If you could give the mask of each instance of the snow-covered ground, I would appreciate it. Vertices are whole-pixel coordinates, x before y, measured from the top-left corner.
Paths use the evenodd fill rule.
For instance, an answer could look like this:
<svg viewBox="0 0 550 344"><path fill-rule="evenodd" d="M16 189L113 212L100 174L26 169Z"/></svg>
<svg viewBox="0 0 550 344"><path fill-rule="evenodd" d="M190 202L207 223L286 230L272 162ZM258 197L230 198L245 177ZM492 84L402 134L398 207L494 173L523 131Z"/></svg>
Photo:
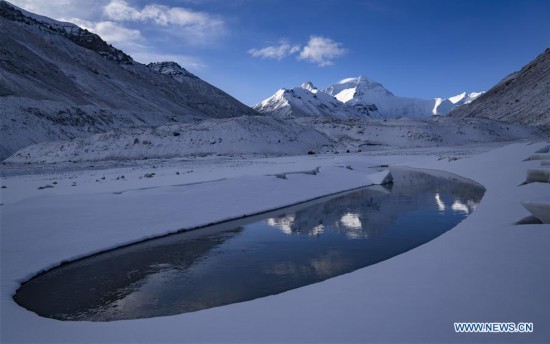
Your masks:
<svg viewBox="0 0 550 344"><path fill-rule="evenodd" d="M27 147L19 151L5 161L14 163L37 162L96 161L103 160L125 160L180 157L184 156L191 157L214 155L240 156L244 154L293 155L307 154L309 150L317 151L323 147L326 152L332 145L330 138L320 132L309 127L264 116L242 116L229 119L212 119L191 123L166 125L154 128L125 128L68 141L45 142Z"/></svg>
<svg viewBox="0 0 550 344"><path fill-rule="evenodd" d="M328 118L298 118L294 120L277 119L270 116L241 116L227 119L210 119L197 122L166 125L153 128L124 128L72 140L39 143L21 149L4 161L10 163L34 163L148 159L183 157L223 156L236 157L255 155L273 156L290 155L303 155L309 152L322 153L338 153L410 147L457 146L492 142L514 141L522 139L536 140L549 134L535 127L499 122L487 119L434 117L428 120L367 120Z"/></svg>
<svg viewBox="0 0 550 344"><path fill-rule="evenodd" d="M529 214L520 201L550 201L550 183L533 183L519 186L525 181L528 169L543 167L540 160L525 160L548 143L533 143L518 143L495 148L495 144L460 147L378 151L369 153L248 159L206 158L194 160L146 161L135 165L93 168L83 163L71 168L9 166L2 180L0 215L1 233L0 337L2 343L25 342L395 342L550 342L550 255L550 225L536 224L514 225ZM372 166L388 164L449 171L484 184L487 191L477 210L454 229L424 245L383 262L316 284L257 300L175 316L105 323L59 321L40 317L14 304L12 296L20 283L42 270L71 259L148 237L266 210L371 183ZM534 322L534 332L530 334L455 334L452 323L469 321L492 322ZM287 172L285 180L274 175ZM302 173L318 169L318 174ZM36 174L19 175L30 170Z"/></svg>

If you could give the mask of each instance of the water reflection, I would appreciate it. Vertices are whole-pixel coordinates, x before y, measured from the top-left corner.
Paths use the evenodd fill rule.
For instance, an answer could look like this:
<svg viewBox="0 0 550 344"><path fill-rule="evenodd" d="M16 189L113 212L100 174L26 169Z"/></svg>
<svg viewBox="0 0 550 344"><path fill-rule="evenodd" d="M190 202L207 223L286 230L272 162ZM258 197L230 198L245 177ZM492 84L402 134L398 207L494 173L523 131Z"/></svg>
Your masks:
<svg viewBox="0 0 550 344"><path fill-rule="evenodd" d="M275 275L295 278L300 277L317 276L326 278L347 272L352 263L348 258L344 256L338 251L334 250L302 262L288 261L280 262L266 268L264 273Z"/></svg>
<svg viewBox="0 0 550 344"><path fill-rule="evenodd" d="M445 211L446 207L444 202L441 199L439 193L435 193L435 200L439 211Z"/></svg>
<svg viewBox="0 0 550 344"><path fill-rule="evenodd" d="M288 212L280 216L267 219L267 223L287 234L297 234L318 236L324 232L324 227L329 226L331 231L341 233L350 239L367 238L387 228L400 214L421 208L430 209L434 199L437 211L444 212L450 208L453 213L460 212L467 215L474 211L479 201L478 188L463 180L436 177L422 172L397 170L393 172L396 177L393 185L382 187L378 186L355 192L344 197L334 198L314 207L308 207L292 213ZM454 186L463 185L463 189L452 187L453 191L449 193L449 183ZM322 232L316 229L322 227Z"/></svg>
<svg viewBox="0 0 550 344"><path fill-rule="evenodd" d="M292 228L295 218L294 214L289 214L291 215L284 215L278 218L271 218L267 219L267 223L272 226L275 227L279 228L283 233L287 234L291 234L293 233L293 229Z"/></svg>
<svg viewBox="0 0 550 344"><path fill-rule="evenodd" d="M384 260L420 245L440 235L454 226L475 209L485 191L481 187L449 176L436 177L416 171L393 170L394 184L389 187L371 187L340 195L332 196L274 212L146 242L83 259L52 270L29 281L18 290L15 299L19 304L44 316L66 320L82 320L103 321L152 317L189 312L262 297L324 280Z"/></svg>

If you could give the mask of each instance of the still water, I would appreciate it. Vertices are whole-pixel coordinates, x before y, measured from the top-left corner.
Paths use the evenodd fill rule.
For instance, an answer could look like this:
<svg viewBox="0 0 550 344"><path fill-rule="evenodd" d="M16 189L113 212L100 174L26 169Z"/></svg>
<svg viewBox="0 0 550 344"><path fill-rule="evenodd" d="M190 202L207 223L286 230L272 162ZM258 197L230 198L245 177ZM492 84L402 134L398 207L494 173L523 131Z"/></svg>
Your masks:
<svg viewBox="0 0 550 344"><path fill-rule="evenodd" d="M18 304L42 316L64 320L108 321L173 315L235 303L275 294L325 280L390 258L432 240L455 226L475 209L484 194L483 187L451 175L432 175L416 170L393 169L394 182L390 185L369 187L316 200L276 211L156 239L95 255L66 264L39 275L22 285L13 298Z"/></svg>

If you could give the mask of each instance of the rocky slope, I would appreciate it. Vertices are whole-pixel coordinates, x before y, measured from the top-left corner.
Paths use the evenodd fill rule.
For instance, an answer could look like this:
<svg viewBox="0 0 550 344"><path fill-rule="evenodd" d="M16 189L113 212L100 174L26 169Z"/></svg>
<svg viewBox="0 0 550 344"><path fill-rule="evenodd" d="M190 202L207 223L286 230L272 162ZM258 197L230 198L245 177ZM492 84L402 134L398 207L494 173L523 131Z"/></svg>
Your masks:
<svg viewBox="0 0 550 344"><path fill-rule="evenodd" d="M508 122L539 126L544 126L550 130L550 47L520 70L508 76L476 100L452 111L449 115L455 117L484 117Z"/></svg>
<svg viewBox="0 0 550 344"><path fill-rule="evenodd" d="M106 43L98 36L73 24L60 22L24 11L4 1L0 1L0 138L0 158L4 158L18 149L35 142L69 139L124 127L141 126L157 126L172 122L184 122L196 119L223 118L245 115L258 115L255 111L213 86L191 74L184 76L183 68L178 75L166 75L163 68L153 65L149 67L134 61L127 55ZM179 65L168 63L177 74Z"/></svg>

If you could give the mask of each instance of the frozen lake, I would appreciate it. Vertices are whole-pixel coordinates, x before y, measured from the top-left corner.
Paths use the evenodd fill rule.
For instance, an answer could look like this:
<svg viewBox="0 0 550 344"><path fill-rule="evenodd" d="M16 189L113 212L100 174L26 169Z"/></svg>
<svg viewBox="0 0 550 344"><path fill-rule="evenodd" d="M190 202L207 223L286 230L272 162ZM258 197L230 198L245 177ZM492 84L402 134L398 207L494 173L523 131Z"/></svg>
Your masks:
<svg viewBox="0 0 550 344"><path fill-rule="evenodd" d="M392 171L394 183L385 187L375 186L330 196L275 211L147 241L95 255L55 268L24 283L14 298L18 304L42 316L64 320L106 321L164 316L190 312L264 297L325 280L385 260L423 244L451 229L474 210L484 194L482 187L451 175L433 175L420 171L396 169Z"/></svg>

